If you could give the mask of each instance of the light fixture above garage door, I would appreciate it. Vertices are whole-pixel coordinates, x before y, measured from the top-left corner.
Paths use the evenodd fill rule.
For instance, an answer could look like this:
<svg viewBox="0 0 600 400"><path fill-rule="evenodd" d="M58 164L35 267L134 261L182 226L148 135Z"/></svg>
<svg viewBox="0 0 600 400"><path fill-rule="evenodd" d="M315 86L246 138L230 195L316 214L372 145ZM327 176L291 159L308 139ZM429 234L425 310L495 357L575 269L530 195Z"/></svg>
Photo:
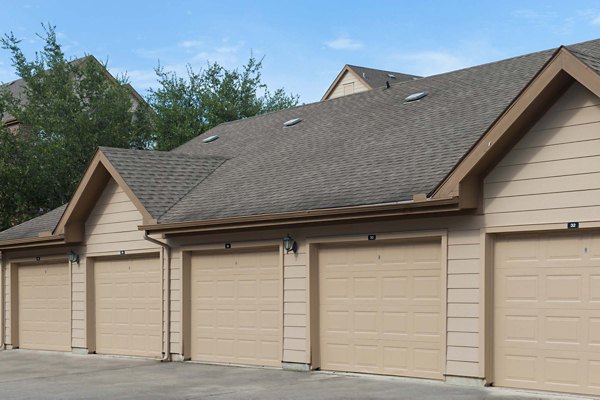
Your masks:
<svg viewBox="0 0 600 400"><path fill-rule="evenodd" d="M283 239L283 243L286 253L288 253L293 250L293 253L296 253L298 248L297 243L288 233Z"/></svg>

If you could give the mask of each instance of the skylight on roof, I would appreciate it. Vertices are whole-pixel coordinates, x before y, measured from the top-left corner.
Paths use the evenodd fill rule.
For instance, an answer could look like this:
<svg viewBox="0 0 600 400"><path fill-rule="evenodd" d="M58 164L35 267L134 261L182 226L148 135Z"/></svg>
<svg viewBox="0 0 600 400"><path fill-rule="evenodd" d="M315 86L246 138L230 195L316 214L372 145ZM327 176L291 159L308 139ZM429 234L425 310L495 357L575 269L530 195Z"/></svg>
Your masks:
<svg viewBox="0 0 600 400"><path fill-rule="evenodd" d="M405 102L412 102L417 101L422 99L428 95L428 92L420 92L409 95L405 98Z"/></svg>
<svg viewBox="0 0 600 400"><path fill-rule="evenodd" d="M214 141L220 138L219 137L218 135L213 135L201 140L205 143L209 143Z"/></svg>
<svg viewBox="0 0 600 400"><path fill-rule="evenodd" d="M295 118L290 120L289 120L283 123L284 127L289 127L297 124L301 122L303 120L300 118Z"/></svg>

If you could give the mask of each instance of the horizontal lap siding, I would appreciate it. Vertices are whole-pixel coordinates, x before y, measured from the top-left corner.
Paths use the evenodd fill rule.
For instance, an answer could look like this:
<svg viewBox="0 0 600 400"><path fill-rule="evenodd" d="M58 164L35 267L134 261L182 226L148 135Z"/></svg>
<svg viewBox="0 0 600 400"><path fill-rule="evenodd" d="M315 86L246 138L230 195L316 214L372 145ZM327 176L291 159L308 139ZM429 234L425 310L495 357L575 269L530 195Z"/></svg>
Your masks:
<svg viewBox="0 0 600 400"><path fill-rule="evenodd" d="M307 255L305 252L305 246L302 246L297 254L291 253L284 255L284 295L283 299L284 303L284 317L283 362L289 362L306 363L310 362L309 358L308 343L308 317L307 313L308 301L308 268Z"/></svg>
<svg viewBox="0 0 600 400"><path fill-rule="evenodd" d="M447 355L446 374L453 375L475 377L479 376L480 350L480 323L479 306L481 297L480 276L481 265L480 242L480 229L462 230L452 230L448 231L448 236L447 319Z"/></svg>
<svg viewBox="0 0 600 400"><path fill-rule="evenodd" d="M357 93L365 91L370 90L367 86L365 86L361 80L357 78L353 73L346 72L335 87L331 93L328 98L331 99L344 96L344 85L347 84L354 83L354 93Z"/></svg>
<svg viewBox="0 0 600 400"><path fill-rule="evenodd" d="M484 181L484 206L486 226L523 225L541 223L564 223L570 221L578 221L582 222L596 220L600 214L600 133L600 105L598 98L578 84L574 84L565 94L532 128L489 174Z"/></svg>
<svg viewBox="0 0 600 400"><path fill-rule="evenodd" d="M118 256L122 249L129 255L152 250L160 251L159 247L143 239L143 232L138 230L138 226L142 224L142 215L126 194L114 180L110 180L88 217L85 224L85 245L81 255L82 260L79 266L74 266L72 276L72 310L73 318L72 347L86 348L86 257Z"/></svg>
<svg viewBox="0 0 600 400"><path fill-rule="evenodd" d="M180 249L175 248L172 252L171 265L170 303L170 319L171 323L170 330L170 352L176 354L183 354L182 340L181 339L183 335L183 322L182 318L183 304L183 289L182 274L183 270L182 259L182 253Z"/></svg>

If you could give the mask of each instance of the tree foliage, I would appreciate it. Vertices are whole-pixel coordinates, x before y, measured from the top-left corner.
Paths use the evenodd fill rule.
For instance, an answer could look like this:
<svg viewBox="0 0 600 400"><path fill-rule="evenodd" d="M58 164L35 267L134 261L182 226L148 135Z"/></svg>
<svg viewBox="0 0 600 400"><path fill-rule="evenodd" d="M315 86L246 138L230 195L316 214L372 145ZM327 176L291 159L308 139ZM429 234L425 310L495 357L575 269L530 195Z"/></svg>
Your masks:
<svg viewBox="0 0 600 400"><path fill-rule="evenodd" d="M4 36L0 41L2 48L10 52L13 67L25 84L18 96L10 92L7 87L0 88L0 112L11 114L18 123L17 128L10 131L5 127L0 128L0 227L5 228L50 210L68 201L97 146L136 148L149 148L153 142L149 108L145 104L136 105L132 100L132 95L125 78L116 79L107 73L106 65L89 56L74 61L66 58L57 40L54 26L44 25L44 34L39 36L44 40L44 47L31 59L27 58L20 46L20 40L11 33Z"/></svg>
<svg viewBox="0 0 600 400"><path fill-rule="evenodd" d="M160 67L156 68L159 85L157 89L151 89L148 98L149 103L155 111L154 118L154 125L156 132L156 145L158 150L169 150L184 143L221 123L250 117L269 112L287 108L297 105L299 96L287 94L283 89L278 89L273 92L269 91L261 76L262 62L251 55L248 61L241 69L228 70L217 63L209 64L207 68L196 72L188 65L186 77L180 77L175 73Z"/></svg>
<svg viewBox="0 0 600 400"><path fill-rule="evenodd" d="M67 59L57 39L55 27L43 24L43 32L39 37L44 41L44 47L29 59L23 51L20 40L11 32L0 39L0 47L11 54L12 64L16 73L24 82L23 90L17 95L6 86L0 86L0 116L12 115L18 124L9 129L0 122L0 230L42 214L69 201L97 146L146 149L169 150L182 144L222 122L232 121L294 106L298 103L298 97L287 93L281 88L271 93L261 79L262 60L258 60L251 55L247 63L240 69L229 70L214 62L198 72L188 67L186 76L181 77L160 67L156 68L159 86L150 90L147 101L132 101L132 91L125 77L114 78L107 72L106 65L90 56L75 60Z"/></svg>

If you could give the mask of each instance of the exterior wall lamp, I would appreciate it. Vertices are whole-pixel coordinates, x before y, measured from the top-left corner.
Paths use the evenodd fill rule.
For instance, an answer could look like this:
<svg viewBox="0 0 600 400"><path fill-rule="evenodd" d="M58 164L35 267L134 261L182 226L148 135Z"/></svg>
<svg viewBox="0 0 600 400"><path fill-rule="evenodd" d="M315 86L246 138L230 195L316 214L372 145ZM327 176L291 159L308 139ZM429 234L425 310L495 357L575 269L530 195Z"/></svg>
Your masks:
<svg viewBox="0 0 600 400"><path fill-rule="evenodd" d="M297 243L288 233L283 239L283 243L286 253L288 253L293 250L293 253L297 253L298 247Z"/></svg>
<svg viewBox="0 0 600 400"><path fill-rule="evenodd" d="M80 262L80 255L72 251L70 251L68 255L68 259L70 263L75 263L79 264Z"/></svg>

